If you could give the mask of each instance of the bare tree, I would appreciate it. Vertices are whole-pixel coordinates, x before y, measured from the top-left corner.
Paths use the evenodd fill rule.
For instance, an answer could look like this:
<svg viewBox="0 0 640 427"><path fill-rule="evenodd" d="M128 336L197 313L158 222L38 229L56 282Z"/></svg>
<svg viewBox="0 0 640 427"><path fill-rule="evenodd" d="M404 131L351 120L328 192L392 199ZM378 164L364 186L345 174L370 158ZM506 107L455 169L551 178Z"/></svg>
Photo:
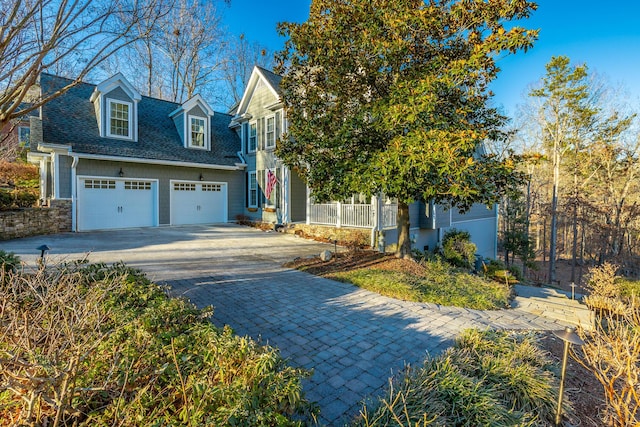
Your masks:
<svg viewBox="0 0 640 427"><path fill-rule="evenodd" d="M257 65L269 69L273 68L274 62L274 55L265 47L256 42L248 40L243 33L239 36L229 42L227 54L227 59L222 70L223 76L223 80L227 95L226 104L230 108L241 100L243 92L247 85L253 69Z"/></svg>
<svg viewBox="0 0 640 427"><path fill-rule="evenodd" d="M152 24L167 12L159 0L117 0L113 1L79 0L0 0L0 128L6 127L12 120L25 115L64 93L71 87L77 84L93 69L107 58L147 34L148 29L132 31L141 22ZM73 78L72 84L40 97L33 89L42 71L60 72L64 63L65 76Z"/></svg>
<svg viewBox="0 0 640 427"><path fill-rule="evenodd" d="M193 96L199 88L205 87L218 79L217 74L223 63L222 57L225 49L225 37L220 23L221 19L213 2L200 2L196 0L180 0L163 21L157 32L158 38L157 45L170 61L170 99L175 102L181 102Z"/></svg>

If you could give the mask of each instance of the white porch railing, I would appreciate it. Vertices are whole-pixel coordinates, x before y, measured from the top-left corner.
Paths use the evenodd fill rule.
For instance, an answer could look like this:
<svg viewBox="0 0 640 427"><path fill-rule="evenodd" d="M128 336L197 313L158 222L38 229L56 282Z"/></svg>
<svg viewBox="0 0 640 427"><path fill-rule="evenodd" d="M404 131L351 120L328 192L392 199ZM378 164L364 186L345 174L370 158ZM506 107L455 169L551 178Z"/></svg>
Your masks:
<svg viewBox="0 0 640 427"><path fill-rule="evenodd" d="M397 204L383 204L381 209L382 215L382 223L381 225L383 229L395 228L397 225L397 214L398 208Z"/></svg>
<svg viewBox="0 0 640 427"><path fill-rule="evenodd" d="M374 226L374 219L372 205L368 204L341 204L341 226L364 228L370 228Z"/></svg>
<svg viewBox="0 0 640 427"><path fill-rule="evenodd" d="M336 225L338 222L338 213L337 204L309 204L309 221L311 224L332 225Z"/></svg>
<svg viewBox="0 0 640 427"><path fill-rule="evenodd" d="M352 204L331 203L327 204L309 204L309 223L313 224L330 225L338 227L373 228L375 225L375 205L367 204ZM392 228L396 226L397 214L397 205L393 204L386 204L381 206L382 221L380 225L384 228Z"/></svg>

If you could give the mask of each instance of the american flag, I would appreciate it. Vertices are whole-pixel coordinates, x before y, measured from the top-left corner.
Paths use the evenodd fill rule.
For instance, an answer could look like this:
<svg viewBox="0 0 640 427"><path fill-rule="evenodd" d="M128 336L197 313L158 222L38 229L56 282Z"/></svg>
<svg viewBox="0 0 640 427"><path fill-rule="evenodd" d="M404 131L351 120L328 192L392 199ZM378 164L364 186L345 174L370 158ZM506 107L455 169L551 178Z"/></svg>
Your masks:
<svg viewBox="0 0 640 427"><path fill-rule="evenodd" d="M276 174L271 171L272 170L267 170L266 184L266 188L265 193L267 199L270 199L272 193L278 181Z"/></svg>

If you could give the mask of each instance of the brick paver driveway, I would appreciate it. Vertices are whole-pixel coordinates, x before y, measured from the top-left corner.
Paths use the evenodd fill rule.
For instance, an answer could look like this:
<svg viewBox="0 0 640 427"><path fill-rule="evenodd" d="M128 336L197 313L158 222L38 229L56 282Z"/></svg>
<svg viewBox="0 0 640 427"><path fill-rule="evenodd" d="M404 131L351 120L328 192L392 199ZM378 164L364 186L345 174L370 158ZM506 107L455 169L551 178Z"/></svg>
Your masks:
<svg viewBox="0 0 640 427"><path fill-rule="evenodd" d="M281 263L297 256L308 256L332 247L277 233L268 233L233 225L156 228L54 235L0 242L0 249L13 251L32 264L39 253L34 249L44 243L51 247L50 261L76 259L89 253L89 261L122 262L145 270L151 279L171 285L174 294L186 296L199 306L212 305L214 309L213 323L220 326L228 324L240 335L248 335L262 342L276 346L292 365L312 369L314 375L304 383L307 397L321 406L320 423L332 426L343 425L358 413L363 399L380 394L390 377L399 373L407 363L418 363L428 354L435 354L448 347L459 330L473 326L511 328L559 329L559 324L516 310L485 312L398 301L343 284L282 268Z"/></svg>

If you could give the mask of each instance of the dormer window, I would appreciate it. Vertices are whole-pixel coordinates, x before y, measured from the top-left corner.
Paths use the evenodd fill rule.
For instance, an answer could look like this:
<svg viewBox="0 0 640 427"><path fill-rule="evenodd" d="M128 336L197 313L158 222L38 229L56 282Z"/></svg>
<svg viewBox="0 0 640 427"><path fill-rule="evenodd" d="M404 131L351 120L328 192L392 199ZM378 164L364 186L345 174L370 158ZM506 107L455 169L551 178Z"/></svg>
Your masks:
<svg viewBox="0 0 640 427"><path fill-rule="evenodd" d="M206 119L199 117L189 116L190 127L189 142L189 146L196 148L206 148L205 141L207 141L207 132Z"/></svg>
<svg viewBox="0 0 640 427"><path fill-rule="evenodd" d="M109 99L108 102L108 115L107 119L108 125L108 129L107 136L112 137L117 137L131 139L132 131L132 120L131 116L132 108L132 104L127 102L113 100Z"/></svg>
<svg viewBox="0 0 640 427"><path fill-rule="evenodd" d="M210 125L214 112L211 108L200 95L195 95L170 113L168 117L172 118L185 148L190 148L206 150L211 150L212 140Z"/></svg>
<svg viewBox="0 0 640 427"><path fill-rule="evenodd" d="M134 141L138 141L138 104L142 98L141 96L133 87L122 74L118 73L97 85L91 95L90 100L93 104L95 111L100 137Z"/></svg>

